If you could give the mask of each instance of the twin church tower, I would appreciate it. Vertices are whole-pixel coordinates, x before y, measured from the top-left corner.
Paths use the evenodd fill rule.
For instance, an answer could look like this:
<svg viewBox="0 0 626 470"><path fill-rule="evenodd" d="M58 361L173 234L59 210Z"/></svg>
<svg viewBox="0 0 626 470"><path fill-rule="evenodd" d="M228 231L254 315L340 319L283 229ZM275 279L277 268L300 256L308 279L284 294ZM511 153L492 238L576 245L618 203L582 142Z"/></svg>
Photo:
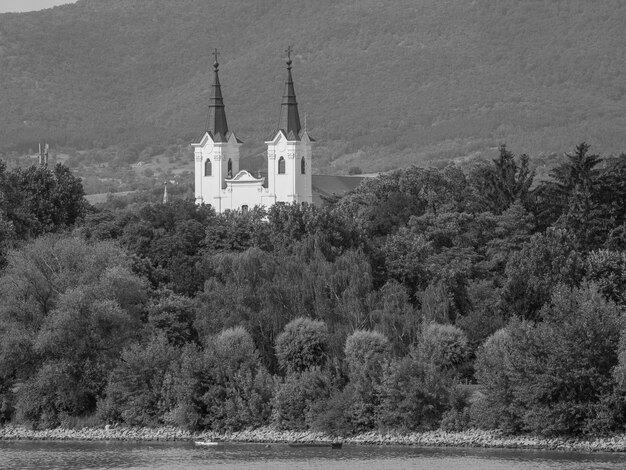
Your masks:
<svg viewBox="0 0 626 470"><path fill-rule="evenodd" d="M247 210L257 206L269 207L278 202L312 203L311 153L313 140L301 125L292 75L291 46L287 50L287 74L278 127L265 142L267 146L267 180L263 177L255 177L246 170L240 170L240 147L242 143L228 127L218 72L217 51L215 51L214 78L210 97L208 123L206 131L199 142L191 144L194 150L195 166L195 195L196 203L209 204L219 213L229 210Z"/></svg>

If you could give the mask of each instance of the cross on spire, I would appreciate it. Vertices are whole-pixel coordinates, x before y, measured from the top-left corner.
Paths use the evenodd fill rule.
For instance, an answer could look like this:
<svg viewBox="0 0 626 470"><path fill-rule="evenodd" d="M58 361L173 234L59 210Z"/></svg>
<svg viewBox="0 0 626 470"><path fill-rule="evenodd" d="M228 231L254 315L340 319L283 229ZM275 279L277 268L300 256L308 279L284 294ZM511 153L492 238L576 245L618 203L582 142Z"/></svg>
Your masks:
<svg viewBox="0 0 626 470"><path fill-rule="evenodd" d="M214 57L214 61L215 65L218 65L218 55L220 54L217 49L218 48L215 48L213 53Z"/></svg>
<svg viewBox="0 0 626 470"><path fill-rule="evenodd" d="M287 49L284 51L287 53L288 59L288 63L291 62L291 54L293 51L293 49L291 45L289 45Z"/></svg>

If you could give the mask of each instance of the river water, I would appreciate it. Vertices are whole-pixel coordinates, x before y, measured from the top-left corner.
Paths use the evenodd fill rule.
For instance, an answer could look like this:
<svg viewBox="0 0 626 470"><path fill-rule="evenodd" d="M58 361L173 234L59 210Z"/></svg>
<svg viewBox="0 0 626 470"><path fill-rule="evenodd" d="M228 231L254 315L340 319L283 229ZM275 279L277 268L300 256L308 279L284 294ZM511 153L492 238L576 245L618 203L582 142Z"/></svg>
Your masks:
<svg viewBox="0 0 626 470"><path fill-rule="evenodd" d="M136 443L104 442L73 442L18 441L14 442L0 442L0 469L60 469L64 470L93 469L166 469L170 470L195 469L281 470L316 469L330 470L335 469L398 470L403 469L422 470L486 470L533 469L575 470L626 469L626 454L595 453L591 454L522 450L427 448L392 446L345 446L340 450L325 448L292 448L283 444L267 446L259 444L226 444L215 447L196 447L193 443L141 442Z"/></svg>

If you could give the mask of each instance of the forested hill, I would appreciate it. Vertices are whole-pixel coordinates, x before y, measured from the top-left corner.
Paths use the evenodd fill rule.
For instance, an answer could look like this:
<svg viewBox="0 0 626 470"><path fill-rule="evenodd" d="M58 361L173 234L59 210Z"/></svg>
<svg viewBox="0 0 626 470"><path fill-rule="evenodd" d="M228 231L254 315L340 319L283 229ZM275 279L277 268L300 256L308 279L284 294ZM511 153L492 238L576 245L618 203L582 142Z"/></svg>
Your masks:
<svg viewBox="0 0 626 470"><path fill-rule="evenodd" d="M75 4L32 13L0 15L0 150L25 150L45 138L56 144L83 147L117 144L146 144L152 139L167 143L195 138L204 128L210 83L211 49L220 48L221 77L230 127L247 142L244 153L251 156L261 149L263 138L277 123L284 78L284 50L289 43L295 47L294 76L302 114L306 111L309 130L321 143L317 169L341 170L355 164L370 172L432 159L446 159L486 150L504 142L517 151L533 153L561 151L583 140L592 143L596 151L608 154L626 150L626 36L624 32L626 1L552 0L548 1L488 0L445 2L438 0L313 0L80 0Z"/></svg>

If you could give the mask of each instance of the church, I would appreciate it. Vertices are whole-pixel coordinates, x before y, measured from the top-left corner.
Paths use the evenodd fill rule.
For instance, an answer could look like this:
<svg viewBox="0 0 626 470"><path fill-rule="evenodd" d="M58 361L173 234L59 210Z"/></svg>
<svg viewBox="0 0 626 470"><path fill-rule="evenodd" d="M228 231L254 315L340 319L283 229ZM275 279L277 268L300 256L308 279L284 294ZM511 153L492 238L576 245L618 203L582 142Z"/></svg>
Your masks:
<svg viewBox="0 0 626 470"><path fill-rule="evenodd" d="M228 210L246 211L256 206L270 207L277 202L294 203L320 203L323 195L341 194L358 185L362 178L348 177L316 176L315 181L311 171L314 141L301 124L292 73L291 46L287 51L285 91L282 100L278 126L265 142L267 149L267 178L253 175L244 169L240 169L240 149L242 142L228 126L219 77L219 66L215 50L214 79L210 95L207 129L199 142L191 144L194 150L195 168L195 203L211 205L219 214Z"/></svg>

